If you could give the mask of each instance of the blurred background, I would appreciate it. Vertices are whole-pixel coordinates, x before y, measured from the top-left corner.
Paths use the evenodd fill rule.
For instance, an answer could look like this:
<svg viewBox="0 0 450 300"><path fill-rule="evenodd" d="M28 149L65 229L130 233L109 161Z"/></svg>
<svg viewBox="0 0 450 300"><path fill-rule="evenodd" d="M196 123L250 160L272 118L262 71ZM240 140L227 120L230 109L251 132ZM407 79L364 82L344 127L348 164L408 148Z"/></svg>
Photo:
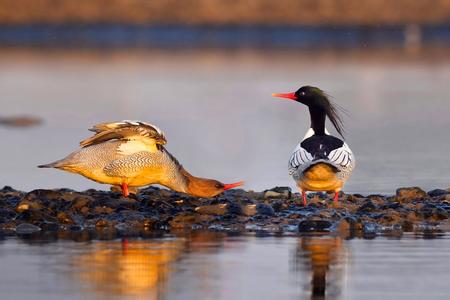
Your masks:
<svg viewBox="0 0 450 300"><path fill-rule="evenodd" d="M2 140L0 184L22 189L69 187L75 189L108 188L78 176L55 170L38 170L37 165L60 159L78 147L78 142L89 135L87 128L99 122L127 119L138 119L155 124L164 130L168 139L167 147L194 175L215 178L224 181L246 180L246 189L263 190L277 185L295 187L287 172L287 161L292 151L309 127L309 115L305 106L272 98L271 92L291 92L303 85L318 86L333 96L333 100L345 109L346 139L356 155L357 169L345 188L345 192L374 193L393 193L396 187L417 185L427 189L450 187L450 88L450 0L387 1L381 0L167 0L155 1L133 0L0 0L0 135Z"/></svg>

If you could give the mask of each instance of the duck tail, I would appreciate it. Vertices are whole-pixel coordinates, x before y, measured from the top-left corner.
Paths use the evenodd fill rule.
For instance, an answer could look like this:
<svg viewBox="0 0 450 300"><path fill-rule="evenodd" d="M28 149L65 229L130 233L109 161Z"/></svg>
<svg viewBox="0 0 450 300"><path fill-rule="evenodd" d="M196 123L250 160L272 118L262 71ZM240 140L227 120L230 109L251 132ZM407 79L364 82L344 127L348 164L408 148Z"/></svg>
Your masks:
<svg viewBox="0 0 450 300"><path fill-rule="evenodd" d="M67 164L63 163L63 160L60 160L50 163L36 166L39 168L60 168L66 165Z"/></svg>
<svg viewBox="0 0 450 300"><path fill-rule="evenodd" d="M54 163L52 163L40 165L36 166L39 168L55 168L57 165L55 161Z"/></svg>

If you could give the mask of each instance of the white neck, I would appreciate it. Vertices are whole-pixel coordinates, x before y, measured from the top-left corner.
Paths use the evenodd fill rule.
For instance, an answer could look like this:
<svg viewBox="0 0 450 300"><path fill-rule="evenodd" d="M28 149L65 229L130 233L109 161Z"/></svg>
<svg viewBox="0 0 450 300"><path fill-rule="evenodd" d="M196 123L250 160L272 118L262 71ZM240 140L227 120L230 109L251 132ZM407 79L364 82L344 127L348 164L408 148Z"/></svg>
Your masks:
<svg viewBox="0 0 450 300"><path fill-rule="evenodd" d="M309 128L305 135L303 139L304 140L314 135L315 133L313 129L314 128ZM329 131L325 128L325 133L326 135L330 135Z"/></svg>

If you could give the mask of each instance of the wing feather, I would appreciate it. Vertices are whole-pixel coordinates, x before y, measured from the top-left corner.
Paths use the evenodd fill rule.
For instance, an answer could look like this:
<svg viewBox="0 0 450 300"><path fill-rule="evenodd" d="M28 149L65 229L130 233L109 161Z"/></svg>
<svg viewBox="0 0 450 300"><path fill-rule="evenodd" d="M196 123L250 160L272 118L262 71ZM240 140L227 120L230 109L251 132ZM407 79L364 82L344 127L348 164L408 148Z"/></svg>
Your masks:
<svg viewBox="0 0 450 300"><path fill-rule="evenodd" d="M124 121L97 124L88 130L95 132L93 136L86 139L80 142L80 147L86 147L115 139L120 140L143 140L148 139L152 140L157 144L163 145L167 142L163 132L156 126L148 123L137 121L129 121Z"/></svg>
<svg viewBox="0 0 450 300"><path fill-rule="evenodd" d="M328 162L334 166L340 171L348 172L352 170L354 166L354 158L352 152L346 143L345 143L340 147L331 151L326 157L322 158L316 158L304 148L302 147L300 142L297 146L293 152L289 161L289 174L292 175L297 172L301 172L306 169L311 165L317 162Z"/></svg>

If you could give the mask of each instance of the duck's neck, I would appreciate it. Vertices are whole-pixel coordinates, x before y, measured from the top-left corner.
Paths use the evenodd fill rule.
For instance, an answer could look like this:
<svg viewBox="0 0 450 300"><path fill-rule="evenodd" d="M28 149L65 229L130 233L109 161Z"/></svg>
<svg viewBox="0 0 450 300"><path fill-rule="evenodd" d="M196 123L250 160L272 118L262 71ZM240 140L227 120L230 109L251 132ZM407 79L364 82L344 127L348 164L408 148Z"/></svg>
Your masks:
<svg viewBox="0 0 450 300"><path fill-rule="evenodd" d="M183 168L181 172L185 179L186 185L185 184L186 193L196 196L201 197L211 197L218 193L217 189L215 186L215 180L197 177L192 175Z"/></svg>
<svg viewBox="0 0 450 300"><path fill-rule="evenodd" d="M315 136L316 135L324 135L326 134L325 129L325 125L326 115L325 111L321 108L311 107L309 107L311 123L311 127L314 131Z"/></svg>
<svg viewBox="0 0 450 300"><path fill-rule="evenodd" d="M217 181L210 179L202 178L193 176L187 171L181 165L168 151L164 149L164 153L168 156L171 162L168 166L168 170L167 176L164 176L160 183L161 184L169 188L178 192L188 193L189 194L200 197L211 197L217 195L220 191L216 186Z"/></svg>

